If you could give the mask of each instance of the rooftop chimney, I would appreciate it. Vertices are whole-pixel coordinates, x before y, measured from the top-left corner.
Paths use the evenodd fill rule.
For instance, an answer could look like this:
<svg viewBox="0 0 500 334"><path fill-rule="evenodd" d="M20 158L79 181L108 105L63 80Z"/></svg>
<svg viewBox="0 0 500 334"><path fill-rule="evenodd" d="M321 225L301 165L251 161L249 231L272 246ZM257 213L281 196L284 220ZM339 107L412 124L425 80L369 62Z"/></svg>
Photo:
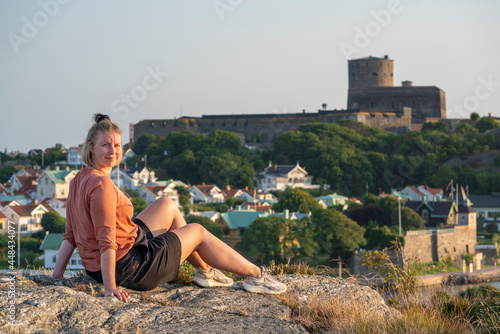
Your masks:
<svg viewBox="0 0 500 334"><path fill-rule="evenodd" d="M274 164L273 169L274 172L277 172L277 164Z"/></svg>
<svg viewBox="0 0 500 334"><path fill-rule="evenodd" d="M413 85L412 81L403 81L402 84L403 87L412 87Z"/></svg>

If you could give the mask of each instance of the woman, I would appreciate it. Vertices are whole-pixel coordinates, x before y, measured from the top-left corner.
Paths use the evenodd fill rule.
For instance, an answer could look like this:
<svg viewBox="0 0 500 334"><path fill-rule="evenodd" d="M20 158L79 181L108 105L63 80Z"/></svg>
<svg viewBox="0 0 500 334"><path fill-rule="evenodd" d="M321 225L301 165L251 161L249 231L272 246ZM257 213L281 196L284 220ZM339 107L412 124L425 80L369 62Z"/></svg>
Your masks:
<svg viewBox="0 0 500 334"><path fill-rule="evenodd" d="M71 182L68 197L66 230L56 263L53 276L62 278L68 262L76 246L84 267L89 276L104 284L105 296L116 296L119 300L127 301L129 294L118 287L121 286L136 290L150 290L163 283L174 280L177 276L180 264L186 260L198 268L193 282L203 287L232 285L233 281L222 273L219 269L247 277L243 284L243 289L250 292L277 294L286 291L286 285L276 281L262 268L257 267L197 223L187 225L182 215L173 201L167 198L160 198L145 209L132 221L133 208L131 202L112 182L110 176L111 170L120 163L122 157L121 130L107 115L96 114L95 123L90 129L82 149L82 158L85 164Z"/></svg>

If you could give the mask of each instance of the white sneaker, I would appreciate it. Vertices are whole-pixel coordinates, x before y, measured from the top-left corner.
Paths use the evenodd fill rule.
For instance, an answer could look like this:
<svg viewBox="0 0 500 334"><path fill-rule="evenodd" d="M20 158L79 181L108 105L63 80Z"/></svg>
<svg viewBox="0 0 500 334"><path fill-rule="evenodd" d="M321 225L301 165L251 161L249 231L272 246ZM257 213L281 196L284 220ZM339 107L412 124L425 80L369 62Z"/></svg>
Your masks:
<svg viewBox="0 0 500 334"><path fill-rule="evenodd" d="M214 268L209 269L211 270L204 271L198 268L196 272L194 277L191 282L204 288L221 286L226 287L233 285L233 280L225 275L220 271Z"/></svg>
<svg viewBox="0 0 500 334"><path fill-rule="evenodd" d="M287 286L284 284L271 277L269 270L262 267L261 268L262 277L258 279L250 276L246 278L242 286L244 290L255 293L272 294L281 294L287 290Z"/></svg>

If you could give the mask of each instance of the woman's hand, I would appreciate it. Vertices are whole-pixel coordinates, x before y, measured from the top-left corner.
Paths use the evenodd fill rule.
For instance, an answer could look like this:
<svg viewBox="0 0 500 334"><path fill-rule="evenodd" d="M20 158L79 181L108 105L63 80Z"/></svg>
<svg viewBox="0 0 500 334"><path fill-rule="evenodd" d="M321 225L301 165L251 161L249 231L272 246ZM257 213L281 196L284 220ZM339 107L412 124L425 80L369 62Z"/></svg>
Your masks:
<svg viewBox="0 0 500 334"><path fill-rule="evenodd" d="M129 296L127 292L117 288L113 289L105 289L105 297L111 297L115 296L120 300L126 302L128 301Z"/></svg>

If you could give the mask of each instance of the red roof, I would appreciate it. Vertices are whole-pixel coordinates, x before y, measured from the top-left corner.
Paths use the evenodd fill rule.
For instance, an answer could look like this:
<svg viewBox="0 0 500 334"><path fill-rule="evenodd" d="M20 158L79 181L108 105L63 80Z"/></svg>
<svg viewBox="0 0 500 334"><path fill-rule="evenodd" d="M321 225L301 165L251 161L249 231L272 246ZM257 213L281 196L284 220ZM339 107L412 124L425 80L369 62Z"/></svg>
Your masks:
<svg viewBox="0 0 500 334"><path fill-rule="evenodd" d="M442 190L439 188L431 188L427 186L419 186L423 188L428 192L434 194L440 194Z"/></svg>
<svg viewBox="0 0 500 334"><path fill-rule="evenodd" d="M0 210L0 219L5 219L8 217L6 216L5 216Z"/></svg>
<svg viewBox="0 0 500 334"><path fill-rule="evenodd" d="M238 189L228 189L230 190L225 189L221 189L221 190L223 193L225 197L225 198L234 197L234 195L240 190Z"/></svg>
<svg viewBox="0 0 500 334"><path fill-rule="evenodd" d="M156 195L158 194L158 192L163 190L167 187L165 186L145 186L145 188L146 188L152 192Z"/></svg>
<svg viewBox="0 0 500 334"><path fill-rule="evenodd" d="M211 190L216 186L212 184L213 185L197 185L193 186L195 187L202 192L206 194L209 194Z"/></svg>

